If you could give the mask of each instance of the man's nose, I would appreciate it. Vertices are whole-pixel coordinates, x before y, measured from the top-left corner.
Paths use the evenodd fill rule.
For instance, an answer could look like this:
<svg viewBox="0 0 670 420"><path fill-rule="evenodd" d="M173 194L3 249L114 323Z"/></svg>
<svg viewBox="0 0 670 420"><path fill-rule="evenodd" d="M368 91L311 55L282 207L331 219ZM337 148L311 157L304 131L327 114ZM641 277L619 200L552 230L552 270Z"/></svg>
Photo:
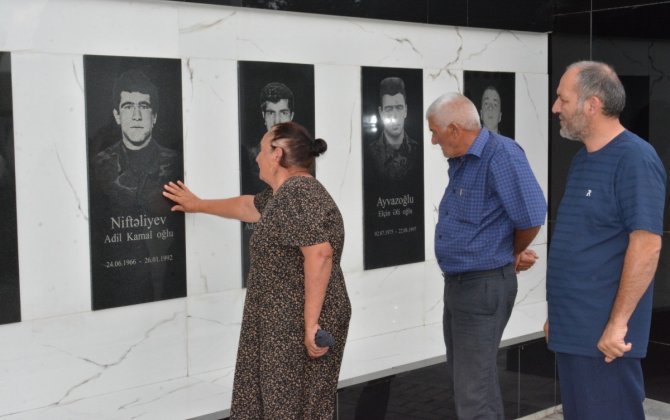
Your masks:
<svg viewBox="0 0 670 420"><path fill-rule="evenodd" d="M140 107L133 107L133 109L132 118L135 120L141 120L142 118L141 112L139 108Z"/></svg>
<svg viewBox="0 0 670 420"><path fill-rule="evenodd" d="M552 106L552 110L551 108L552 113L559 113L560 111L559 107L560 108L558 99L556 99Z"/></svg>

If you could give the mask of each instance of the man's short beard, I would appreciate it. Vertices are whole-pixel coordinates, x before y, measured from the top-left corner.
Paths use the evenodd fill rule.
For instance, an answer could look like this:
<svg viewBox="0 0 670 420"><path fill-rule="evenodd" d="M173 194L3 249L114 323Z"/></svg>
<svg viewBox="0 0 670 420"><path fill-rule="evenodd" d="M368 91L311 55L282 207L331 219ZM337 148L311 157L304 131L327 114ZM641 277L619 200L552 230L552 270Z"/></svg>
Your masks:
<svg viewBox="0 0 670 420"><path fill-rule="evenodd" d="M574 115L570 124L565 123L560 129L560 135L565 138L572 141L578 141L582 142L587 133L588 129L588 124L584 115L583 112L580 111Z"/></svg>
<svg viewBox="0 0 670 420"><path fill-rule="evenodd" d="M564 138L571 141L577 141L581 142L582 140L581 138L574 133L563 128L561 128L560 131L560 135Z"/></svg>

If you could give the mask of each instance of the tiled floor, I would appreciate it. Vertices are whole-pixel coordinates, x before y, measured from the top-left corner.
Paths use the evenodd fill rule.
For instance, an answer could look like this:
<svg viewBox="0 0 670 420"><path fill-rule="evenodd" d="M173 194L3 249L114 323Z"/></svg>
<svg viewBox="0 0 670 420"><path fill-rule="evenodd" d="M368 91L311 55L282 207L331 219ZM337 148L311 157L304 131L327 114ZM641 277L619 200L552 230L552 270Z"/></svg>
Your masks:
<svg viewBox="0 0 670 420"><path fill-rule="evenodd" d="M410 371L342 389L338 393L338 420L430 420L455 419L453 404L448 397L449 393L445 379L446 362ZM547 351L545 341L542 339L499 350L498 367L506 419L511 420L554 406L559 402L558 390L554 378L553 353Z"/></svg>
<svg viewBox="0 0 670 420"><path fill-rule="evenodd" d="M645 415L646 420L670 420L670 404L665 403L654 400L648 399L644 401ZM564 420L560 405L519 419L520 420Z"/></svg>
<svg viewBox="0 0 670 420"><path fill-rule="evenodd" d="M337 420L433 420L454 419L455 415L445 381L445 363L433 365L341 389L338 393ZM560 391L556 376L553 354L546 349L546 343L541 339L499 350L498 368L506 419L543 420L563 420L560 408ZM643 362L647 400L645 406L647 420L670 420L670 390L670 363L670 347L664 337L662 342L650 342L648 357Z"/></svg>

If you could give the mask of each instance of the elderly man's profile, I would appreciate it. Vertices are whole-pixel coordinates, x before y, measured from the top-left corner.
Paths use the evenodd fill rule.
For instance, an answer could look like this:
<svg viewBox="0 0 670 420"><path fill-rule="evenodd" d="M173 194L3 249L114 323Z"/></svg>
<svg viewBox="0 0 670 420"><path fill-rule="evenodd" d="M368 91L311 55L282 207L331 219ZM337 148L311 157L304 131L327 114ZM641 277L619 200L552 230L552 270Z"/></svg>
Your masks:
<svg viewBox="0 0 670 420"><path fill-rule="evenodd" d="M381 134L369 147L369 154L377 171L392 180L402 179L411 171L420 157L418 143L409 136L405 130L405 121L408 111L404 81L398 77L386 77L379 84L379 104L378 111L383 127Z"/></svg>
<svg viewBox="0 0 670 420"><path fill-rule="evenodd" d="M183 166L181 152L168 147L161 143L156 127L160 119L161 100L158 89L144 71L138 68L130 68L119 75L111 88L112 106L111 113L116 129L112 143L90 157L90 171L91 233L93 268L93 308L99 309L185 296L185 280L183 230L183 216L170 212L171 203L162 196L162 186L168 182L183 178ZM87 87L91 78L87 76Z"/></svg>

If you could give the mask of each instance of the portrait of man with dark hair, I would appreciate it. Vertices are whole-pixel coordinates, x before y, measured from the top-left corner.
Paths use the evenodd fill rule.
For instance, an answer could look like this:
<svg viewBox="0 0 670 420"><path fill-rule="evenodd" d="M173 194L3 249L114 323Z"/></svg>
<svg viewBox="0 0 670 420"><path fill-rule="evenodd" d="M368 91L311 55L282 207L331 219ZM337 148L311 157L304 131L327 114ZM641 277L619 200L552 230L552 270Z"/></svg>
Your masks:
<svg viewBox="0 0 670 420"><path fill-rule="evenodd" d="M169 205L162 196L151 193L168 181L179 175L182 166L181 157L177 152L160 145L153 135L153 130L159 114L159 98L157 88L141 70L131 69L121 74L114 84L113 91L113 117L120 130L120 140L98 153L94 160L95 177L99 185L105 186L105 192L111 198L109 206L126 208L132 203L148 213L159 212Z"/></svg>
<svg viewBox="0 0 670 420"><path fill-rule="evenodd" d="M482 126L491 132L511 138L515 137L515 73L507 72L464 71L463 94L473 102L479 112Z"/></svg>
<svg viewBox="0 0 670 420"><path fill-rule="evenodd" d="M499 133L499 124L502 118L501 105L501 99L498 90L495 86L489 85L484 90L481 100L481 107L480 112L482 125L494 133Z"/></svg>
<svg viewBox="0 0 670 420"><path fill-rule="evenodd" d="M270 130L274 125L283 122L292 121L294 116L294 95L290 88L283 83L274 81L266 84L260 91L259 100L261 115L264 129L263 133ZM243 150L247 160L242 160L242 173L246 175L245 180L246 185L245 193L256 194L268 186L259 178L259 169L256 163L256 157L260 148L256 142L251 144L243 144Z"/></svg>
<svg viewBox="0 0 670 420"><path fill-rule="evenodd" d="M240 145L240 194L258 194L269 186L260 178L259 169L256 159L259 152L259 141L274 125L285 122L295 121L314 133L314 69L313 65L268 62L240 61L238 65L238 74ZM241 227L242 277L241 281L243 285L248 273L249 265L249 240L256 224L242 222Z"/></svg>
<svg viewBox="0 0 670 420"><path fill-rule="evenodd" d="M423 148L421 143L415 140L423 138L422 71L413 69L362 67L363 178L364 262L365 270L417 262L424 260Z"/></svg>
<svg viewBox="0 0 670 420"><path fill-rule="evenodd" d="M175 98L161 98L158 88L142 67L138 65L122 70L115 78L111 87L111 113L115 129L108 129L111 136L110 144L94 154L93 144L89 144L89 158L93 292L93 309L100 309L185 296L185 263L183 215L171 213L171 202L162 196L162 187L168 182L183 178L183 163L181 150L175 150L163 143L157 129L163 104L170 103ZM100 62L116 58L86 56L86 70L87 94L100 69ZM87 95L87 105L93 106L92 95ZM178 103L181 108L181 96Z"/></svg>
<svg viewBox="0 0 670 420"><path fill-rule="evenodd" d="M405 178L411 171L416 164L417 160L422 158L417 154L421 151L417 142L408 135L405 129L405 120L407 116L407 105L404 81L398 77L386 77L379 84L379 105L378 110L383 129L377 140L370 145L369 153L377 171L390 179L395 180Z"/></svg>
<svg viewBox="0 0 670 420"><path fill-rule="evenodd" d="M292 91L284 84L280 82L270 82L264 86L261 91L260 98L261 110L267 132L276 124L293 120L294 113L293 109L294 103L294 96Z"/></svg>

